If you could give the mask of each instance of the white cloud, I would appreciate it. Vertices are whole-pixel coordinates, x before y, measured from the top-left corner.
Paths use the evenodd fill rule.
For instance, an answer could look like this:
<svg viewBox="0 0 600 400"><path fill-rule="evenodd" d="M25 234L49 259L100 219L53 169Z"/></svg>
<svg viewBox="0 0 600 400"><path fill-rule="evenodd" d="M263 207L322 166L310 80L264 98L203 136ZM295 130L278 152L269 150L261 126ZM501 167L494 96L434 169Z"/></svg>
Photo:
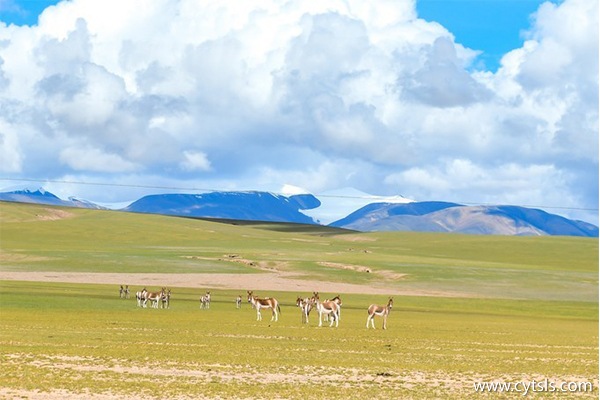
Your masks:
<svg viewBox="0 0 600 400"><path fill-rule="evenodd" d="M211 166L210 162L205 154L201 152L188 151L184 151L183 154L185 158L183 162L180 164L182 169L189 172L192 171L211 171Z"/></svg>
<svg viewBox="0 0 600 400"><path fill-rule="evenodd" d="M462 189L453 200L527 203L532 198L583 207L598 207L598 3L582 0L566 0L559 5L544 3L536 13L523 46L505 55L498 73L470 70L478 50L465 48L440 24L417 19L415 1L347 1L311 2L246 1L239 3L156 0L117 1L71 0L46 9L35 27L0 26L0 129L4 171L27 177L49 174L48 179L72 174L109 173L111 182L117 174L139 173L127 179L179 183L202 171L203 182L193 181L200 187L278 190L286 182L317 192L350 186L376 194L414 193L417 201L454 195L453 187ZM510 182L524 182L524 187L513 187Z"/></svg>
<svg viewBox="0 0 600 400"><path fill-rule="evenodd" d="M85 147L68 147L61 151L59 157L60 161L76 171L105 172L129 172L138 169L136 165L124 159L119 155L104 152L97 148Z"/></svg>
<svg viewBox="0 0 600 400"><path fill-rule="evenodd" d="M17 133L12 129L13 127L0 120L0 170L4 173L19 173L22 169L22 156Z"/></svg>
<svg viewBox="0 0 600 400"><path fill-rule="evenodd" d="M412 168L399 173L391 174L385 178L386 182L395 184L401 187L412 187L412 192L407 193L408 197L461 202L536 205L546 206L561 205L567 207L574 207L577 203L577 198L571 194L566 174L552 165L521 165L512 163L499 165L492 168L475 164L468 160L460 159L446 161L438 165L427 168Z"/></svg>

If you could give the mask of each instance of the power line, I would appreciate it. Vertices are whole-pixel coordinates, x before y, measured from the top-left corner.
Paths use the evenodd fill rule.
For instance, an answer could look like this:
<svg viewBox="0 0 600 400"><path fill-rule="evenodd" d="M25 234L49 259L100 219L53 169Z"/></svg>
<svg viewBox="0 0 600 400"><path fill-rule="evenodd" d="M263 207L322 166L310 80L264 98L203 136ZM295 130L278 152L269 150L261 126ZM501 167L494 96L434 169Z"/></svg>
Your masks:
<svg viewBox="0 0 600 400"><path fill-rule="evenodd" d="M127 184L77 181L46 179L20 178L6 178L0 177L0 181L13 181L36 182L43 182L82 185L95 186L134 188L148 189L177 190L208 192L228 191L226 190L210 188L188 187L167 186L149 185ZM313 195L317 197L328 198L363 199L364 200L384 200L385 196L377 196L335 195L319 194L317 193ZM521 205L519 206L530 208L539 208L584 211L592 211L599 212L598 208L571 207L561 206L532 205ZM463 202L455 202L465 205L480 206L493 206L499 204L485 203Z"/></svg>

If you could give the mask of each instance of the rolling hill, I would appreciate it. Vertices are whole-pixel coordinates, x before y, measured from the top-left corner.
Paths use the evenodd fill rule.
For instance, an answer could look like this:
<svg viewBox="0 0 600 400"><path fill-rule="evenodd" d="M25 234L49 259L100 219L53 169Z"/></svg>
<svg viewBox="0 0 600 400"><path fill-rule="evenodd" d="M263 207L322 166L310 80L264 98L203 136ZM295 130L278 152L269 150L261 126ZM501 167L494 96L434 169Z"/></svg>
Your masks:
<svg viewBox="0 0 600 400"><path fill-rule="evenodd" d="M406 204L379 203L371 204L358 210L346 217L331 224L331 226L362 231L402 231L445 232L475 234L517 235L522 236L554 235L598 237L598 227L582 221L575 221L537 209L514 206L466 206L454 203L438 202L415 202Z"/></svg>

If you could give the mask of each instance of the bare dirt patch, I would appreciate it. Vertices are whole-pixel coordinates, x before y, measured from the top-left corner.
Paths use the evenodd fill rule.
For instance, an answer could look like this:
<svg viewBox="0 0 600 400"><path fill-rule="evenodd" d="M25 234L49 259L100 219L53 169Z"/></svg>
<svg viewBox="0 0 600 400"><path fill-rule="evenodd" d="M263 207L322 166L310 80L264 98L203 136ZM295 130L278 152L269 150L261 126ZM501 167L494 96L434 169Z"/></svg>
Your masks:
<svg viewBox="0 0 600 400"><path fill-rule="evenodd" d="M4 263L15 262L35 262L46 261L51 260L51 258L42 256L36 256L28 254L12 253L8 252L0 251L0 262Z"/></svg>
<svg viewBox="0 0 600 400"><path fill-rule="evenodd" d="M127 285L132 286L143 286L229 289L241 290L281 291L296 292L313 292L357 294L427 296L440 297L470 297L464 293L414 289L410 288L400 288L384 284L378 285L365 285L336 282L328 282L304 279L290 272L272 272L241 274L205 274L127 273L58 272L32 272L0 271L0 280L79 283Z"/></svg>
<svg viewBox="0 0 600 400"><path fill-rule="evenodd" d="M364 273L372 273L379 276L383 277L387 279L395 280L399 280L406 276L406 274L400 274L393 271L385 270L374 270L371 268L366 266L349 264L328 262L318 262L319 265L332 268L354 271Z"/></svg>
<svg viewBox="0 0 600 400"><path fill-rule="evenodd" d="M52 221L59 220L67 218L71 218L76 215L72 213L61 209L43 208L44 214L36 214L37 220L44 221Z"/></svg>

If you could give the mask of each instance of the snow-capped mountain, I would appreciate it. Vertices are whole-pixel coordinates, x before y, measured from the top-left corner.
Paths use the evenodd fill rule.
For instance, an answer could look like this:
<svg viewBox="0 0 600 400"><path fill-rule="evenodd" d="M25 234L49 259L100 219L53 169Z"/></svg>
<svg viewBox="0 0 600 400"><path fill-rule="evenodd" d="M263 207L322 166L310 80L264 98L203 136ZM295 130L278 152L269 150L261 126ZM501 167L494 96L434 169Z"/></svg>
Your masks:
<svg viewBox="0 0 600 400"><path fill-rule="evenodd" d="M326 225L338 220L348 215L358 209L372 203L382 203L380 202L399 204L409 203L415 201L399 195L393 196L377 196L366 193L353 188L344 188L323 192L316 195L322 203L320 207L304 211L304 213L310 216L320 223Z"/></svg>
<svg viewBox="0 0 600 400"><path fill-rule="evenodd" d="M42 188L34 188L24 187L22 188L8 189L8 191L2 192L0 194L0 201L28 203L53 205L71 207L97 209L104 209L106 208L86 200L71 197L67 200L63 200Z"/></svg>
<svg viewBox="0 0 600 400"><path fill-rule="evenodd" d="M466 206L454 203L438 202L416 202L408 204L375 203L362 208L342 219L330 224L330 226L366 231L408 231L449 232L473 234L525 235L560 235L598 237L598 227L582 221L575 221L537 209L514 206Z"/></svg>

